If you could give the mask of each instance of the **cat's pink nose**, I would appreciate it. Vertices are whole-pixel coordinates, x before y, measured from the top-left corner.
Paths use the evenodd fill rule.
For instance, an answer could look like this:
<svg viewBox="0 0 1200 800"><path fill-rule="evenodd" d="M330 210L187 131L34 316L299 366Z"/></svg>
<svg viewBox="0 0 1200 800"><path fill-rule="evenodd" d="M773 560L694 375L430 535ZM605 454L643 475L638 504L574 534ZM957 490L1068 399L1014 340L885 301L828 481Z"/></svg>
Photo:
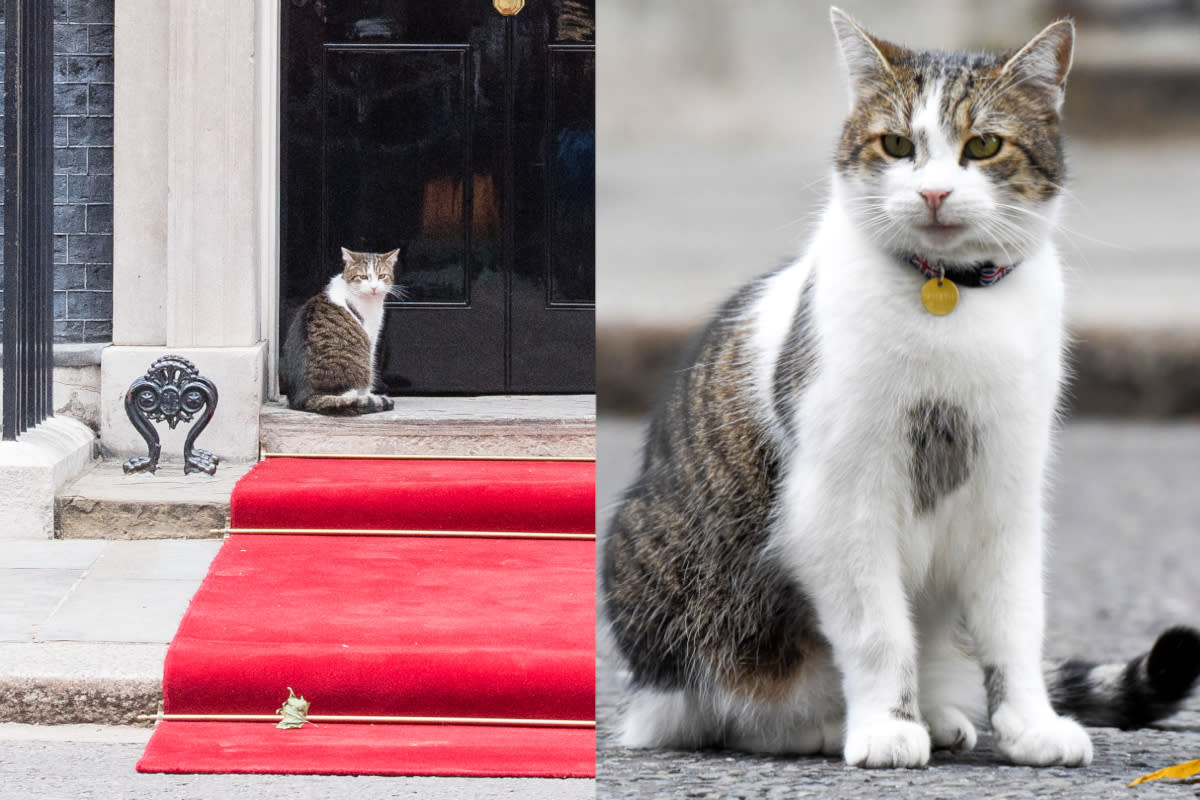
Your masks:
<svg viewBox="0 0 1200 800"><path fill-rule="evenodd" d="M951 192L950 190L923 190L919 192L928 208L933 211L937 211L940 207L945 199Z"/></svg>

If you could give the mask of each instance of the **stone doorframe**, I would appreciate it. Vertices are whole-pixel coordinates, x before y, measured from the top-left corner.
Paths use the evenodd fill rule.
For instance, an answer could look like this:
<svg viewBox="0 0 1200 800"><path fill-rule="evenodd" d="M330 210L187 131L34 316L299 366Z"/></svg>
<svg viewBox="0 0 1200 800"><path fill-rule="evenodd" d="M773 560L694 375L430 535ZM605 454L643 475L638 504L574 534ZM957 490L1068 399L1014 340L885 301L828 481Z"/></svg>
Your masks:
<svg viewBox="0 0 1200 800"><path fill-rule="evenodd" d="M274 391L275 333L277 329L279 173L279 0L195 0L186 3L157 0L115 0L114 225L113 345L103 352L101 376L101 444L108 456L125 457L146 449L122 407L125 392L156 358L169 352L185 356L219 387L220 400L216 415L203 437L202 447L233 461L257 457L259 414L264 398ZM182 450L183 429L163 437L164 455Z"/></svg>

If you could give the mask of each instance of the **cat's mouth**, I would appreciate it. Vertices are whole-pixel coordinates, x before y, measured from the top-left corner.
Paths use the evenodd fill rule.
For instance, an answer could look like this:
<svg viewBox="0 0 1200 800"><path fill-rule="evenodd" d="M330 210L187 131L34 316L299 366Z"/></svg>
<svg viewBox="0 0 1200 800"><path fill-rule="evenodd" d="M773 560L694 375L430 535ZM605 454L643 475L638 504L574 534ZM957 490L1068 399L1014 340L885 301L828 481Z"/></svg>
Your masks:
<svg viewBox="0 0 1200 800"><path fill-rule="evenodd" d="M967 230L967 226L960 224L950 224L938 222L932 222L916 226L920 232L934 241L943 242L956 238L961 234Z"/></svg>

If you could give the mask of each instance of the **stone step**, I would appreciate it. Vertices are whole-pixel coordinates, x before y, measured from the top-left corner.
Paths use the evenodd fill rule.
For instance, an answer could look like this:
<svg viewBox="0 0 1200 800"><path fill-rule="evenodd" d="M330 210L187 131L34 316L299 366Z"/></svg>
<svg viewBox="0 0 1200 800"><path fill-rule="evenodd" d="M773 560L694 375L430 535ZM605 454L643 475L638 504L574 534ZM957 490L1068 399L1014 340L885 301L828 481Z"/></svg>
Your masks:
<svg viewBox="0 0 1200 800"><path fill-rule="evenodd" d="M390 412L354 417L331 417L290 410L278 402L265 405L260 416L260 440L265 454L595 457L595 398L588 396L527 396L439 398L395 398L396 408ZM124 474L121 461L101 461L58 493L55 511L56 538L151 539L209 538L228 524L230 495L236 482L252 467L251 463L220 463L214 476L200 474L184 475L182 462L161 461L156 474Z"/></svg>
<svg viewBox="0 0 1200 800"><path fill-rule="evenodd" d="M1180 24L1162 23L1135 28L1083 23L1078 26L1075 61L1070 72L1064 108L1068 131L1074 136L1110 138L1117 135L1162 138L1166 137L1189 138L1200 134L1200 25L1185 22Z"/></svg>
<svg viewBox="0 0 1200 800"><path fill-rule="evenodd" d="M182 462L161 461L156 473L124 474L121 461L100 461L61 491L56 499L55 534L57 538L152 539L208 538L221 535L211 532L225 527L229 514L229 501L234 484L251 468L251 464L221 463L213 476L198 474L184 475Z"/></svg>
<svg viewBox="0 0 1200 800"><path fill-rule="evenodd" d="M488 456L595 457L595 397L591 395L553 396L519 396L459 397L394 397L395 407L392 411L354 417L332 417L291 410L279 403L265 405L260 418L260 437L265 454Z"/></svg>

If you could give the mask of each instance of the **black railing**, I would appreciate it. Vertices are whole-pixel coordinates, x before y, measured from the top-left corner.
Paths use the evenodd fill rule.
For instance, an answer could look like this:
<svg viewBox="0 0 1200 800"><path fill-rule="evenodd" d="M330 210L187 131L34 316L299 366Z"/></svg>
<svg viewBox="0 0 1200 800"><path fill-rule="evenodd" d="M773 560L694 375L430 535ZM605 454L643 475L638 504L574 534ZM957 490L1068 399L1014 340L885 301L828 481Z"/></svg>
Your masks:
<svg viewBox="0 0 1200 800"><path fill-rule="evenodd" d="M4 0L6 33L4 126L5 168L5 218L3 320L3 438L11 441L52 414L53 266L53 3L43 0Z"/></svg>

